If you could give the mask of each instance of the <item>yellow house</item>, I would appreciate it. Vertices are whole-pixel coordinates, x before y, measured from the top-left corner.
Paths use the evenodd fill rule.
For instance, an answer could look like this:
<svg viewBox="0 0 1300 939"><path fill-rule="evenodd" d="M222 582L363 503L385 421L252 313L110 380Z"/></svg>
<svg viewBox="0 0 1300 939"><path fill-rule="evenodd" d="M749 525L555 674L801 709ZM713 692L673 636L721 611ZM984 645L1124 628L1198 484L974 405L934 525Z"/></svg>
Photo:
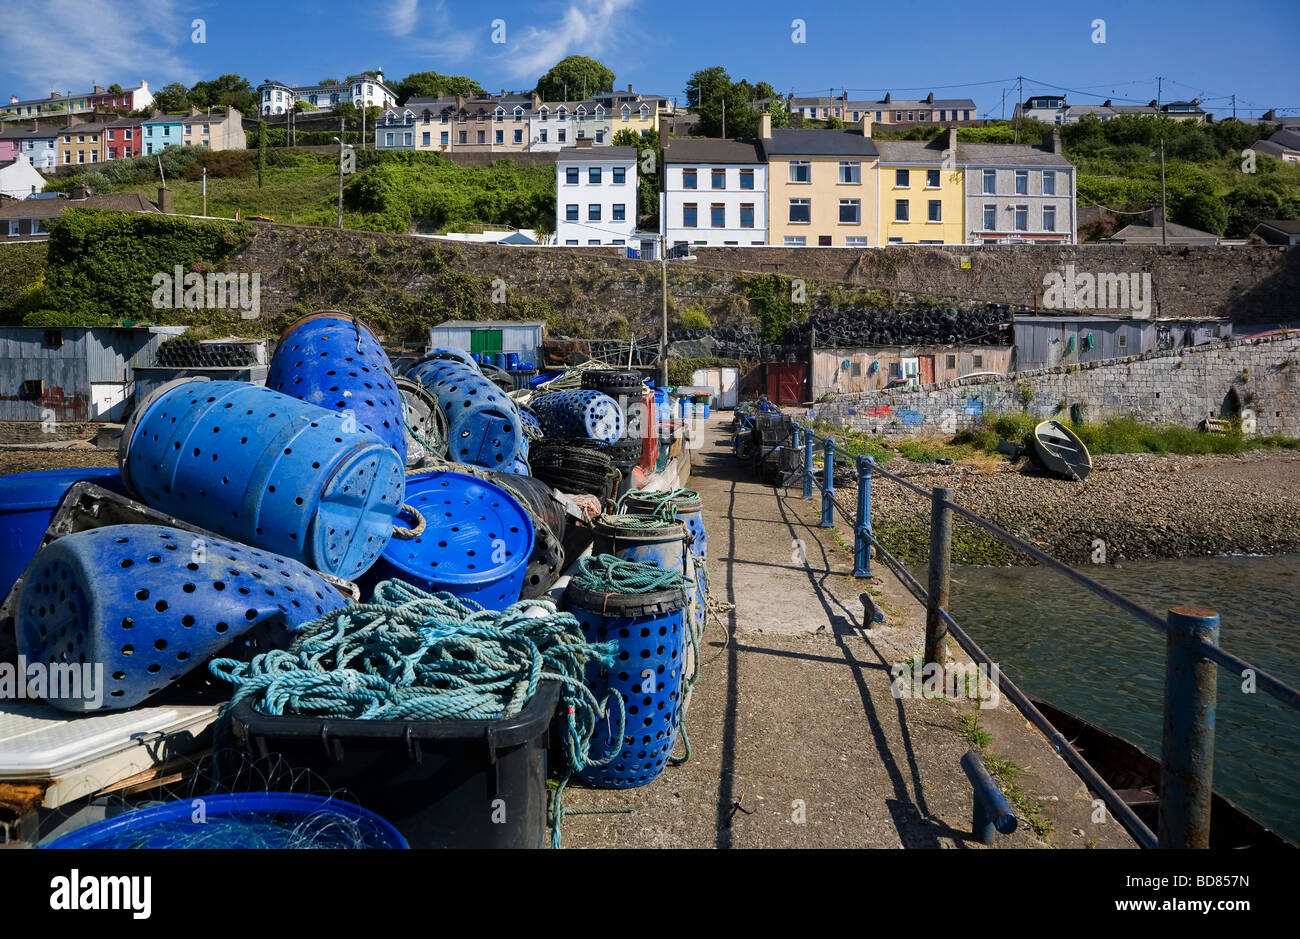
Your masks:
<svg viewBox="0 0 1300 939"><path fill-rule="evenodd" d="M865 115L859 125L846 129L772 129L769 113L761 116L760 140L768 166L768 193L769 245L799 247L868 247L882 244L879 228L877 177L879 156L875 142L871 138L871 117Z"/></svg>
<svg viewBox="0 0 1300 939"><path fill-rule="evenodd" d="M58 150L58 165L76 165L98 163L104 160L105 125L96 123L86 123L59 129L56 143Z"/></svg>
<svg viewBox="0 0 1300 939"><path fill-rule="evenodd" d="M886 244L962 244L965 237L964 211L965 207L964 170L957 165L956 132L950 129L948 133L931 142L913 141L876 141L879 152L879 226L882 239Z"/></svg>

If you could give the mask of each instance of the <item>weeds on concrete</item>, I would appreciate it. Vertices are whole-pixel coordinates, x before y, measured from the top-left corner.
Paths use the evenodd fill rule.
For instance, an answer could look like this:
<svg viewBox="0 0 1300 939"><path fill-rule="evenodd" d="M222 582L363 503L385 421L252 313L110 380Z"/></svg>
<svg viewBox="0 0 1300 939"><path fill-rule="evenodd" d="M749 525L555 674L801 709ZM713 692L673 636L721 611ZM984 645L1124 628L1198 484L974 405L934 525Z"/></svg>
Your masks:
<svg viewBox="0 0 1300 939"><path fill-rule="evenodd" d="M1051 820L1043 815L1041 803L1034 802L1015 782L1025 769L1010 758L981 753L984 764L993 777L998 780L1004 794L1010 803L1016 806L1031 829L1039 839L1045 839L1053 830L1054 826ZM983 751L992 741L991 735L980 726L980 716L978 710L959 714L958 719L962 726L963 735L977 749Z"/></svg>

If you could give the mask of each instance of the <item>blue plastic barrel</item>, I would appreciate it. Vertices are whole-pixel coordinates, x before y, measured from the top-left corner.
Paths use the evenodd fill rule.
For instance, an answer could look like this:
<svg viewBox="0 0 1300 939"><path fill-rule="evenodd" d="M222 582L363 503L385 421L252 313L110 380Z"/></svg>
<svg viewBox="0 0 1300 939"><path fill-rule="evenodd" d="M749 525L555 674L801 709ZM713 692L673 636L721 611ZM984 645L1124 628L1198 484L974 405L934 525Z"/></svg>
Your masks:
<svg viewBox="0 0 1300 939"><path fill-rule="evenodd" d="M498 369L507 370L507 354L500 352L494 354L493 359L493 363Z"/></svg>
<svg viewBox="0 0 1300 939"><path fill-rule="evenodd" d="M590 745L591 760L600 761L614 754L605 766L589 766L578 774L585 782L599 788L632 788L648 784L661 774L672 753L681 722L684 657L684 593L679 589L650 595L592 594L571 583L565 594L565 606L579 622L588 642L618 642L615 665L587 664L585 682L598 699L603 699L609 688L618 690L627 707L624 735L620 740L615 716L597 723Z"/></svg>
<svg viewBox="0 0 1300 939"><path fill-rule="evenodd" d="M408 375L416 368L428 361L458 361L477 370L477 365L485 361L485 357L478 353L468 352L462 349L451 347L434 347L427 352L422 360L406 371Z"/></svg>
<svg viewBox="0 0 1300 939"><path fill-rule="evenodd" d="M334 798L289 792L255 792L206 795L202 796L203 822L196 824L194 800L189 798L130 811L95 823L65 835L45 846L49 849L259 849L408 849L408 842L389 822L363 807Z"/></svg>
<svg viewBox="0 0 1300 939"><path fill-rule="evenodd" d="M300 318L282 333L269 366L266 387L319 406L353 416L358 423L372 431L396 451L405 462L407 448L401 396L396 387L392 364L373 333L356 318L338 311L320 311Z"/></svg>
<svg viewBox="0 0 1300 939"><path fill-rule="evenodd" d="M599 391L591 390L569 390L542 395L532 401L531 408L538 418L546 436L561 438L585 438L612 443L622 438L625 424L623 412L617 401Z"/></svg>
<svg viewBox="0 0 1300 939"><path fill-rule="evenodd" d="M405 466L395 450L353 419L268 389L240 382L185 379L161 387L141 404L122 433L118 462L129 489L147 505L230 538L298 560L315 569L351 579L369 568L386 546L403 496Z"/></svg>
<svg viewBox="0 0 1300 939"><path fill-rule="evenodd" d="M507 371L518 371L520 368L520 357L518 353L511 352L506 354Z"/></svg>
<svg viewBox="0 0 1300 939"><path fill-rule="evenodd" d="M461 473L437 471L410 475L407 481L406 503L422 515L426 526L422 534L410 539L393 538L367 580L400 579L428 591L446 591L494 610L501 610L520 599L535 534L530 515L516 499L491 482ZM403 512L399 519L409 527L416 523Z"/></svg>
<svg viewBox="0 0 1300 939"><path fill-rule="evenodd" d="M687 539L685 525L676 521L662 521L643 516L617 516L603 515L596 518L591 525L594 537L592 550L594 554L607 554L686 574ZM633 528L624 523L630 518L636 518L641 524Z"/></svg>
<svg viewBox="0 0 1300 939"><path fill-rule="evenodd" d="M0 538L0 602L6 597L36 552L57 509L69 489L77 482L88 481L119 494L125 494L125 489L116 466L38 471L0 477L0 523L6 531Z"/></svg>
<svg viewBox="0 0 1300 939"><path fill-rule="evenodd" d="M448 457L454 461L494 469L508 468L519 454L523 441L522 420L515 402L497 386L476 369L457 361L435 359L420 363L406 374L418 381L438 399L448 420L449 428Z"/></svg>
<svg viewBox="0 0 1300 939"><path fill-rule="evenodd" d="M347 603L326 579L296 561L232 542L178 529L152 525L116 525L67 534L40 549L21 588L15 610L18 651L32 663L102 666L101 677L48 701L66 711L113 710L136 706L243 635L256 640L250 652L286 647L299 627Z"/></svg>

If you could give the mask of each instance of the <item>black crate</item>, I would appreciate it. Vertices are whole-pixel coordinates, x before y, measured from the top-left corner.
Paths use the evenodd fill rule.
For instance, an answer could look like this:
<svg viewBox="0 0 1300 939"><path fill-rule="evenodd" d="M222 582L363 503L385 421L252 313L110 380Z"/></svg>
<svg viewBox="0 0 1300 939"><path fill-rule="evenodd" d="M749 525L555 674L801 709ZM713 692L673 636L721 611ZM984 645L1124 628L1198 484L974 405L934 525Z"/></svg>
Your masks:
<svg viewBox="0 0 1300 939"><path fill-rule="evenodd" d="M254 759L277 753L293 768L311 770L333 788L345 789L349 798L390 821L415 848L541 848L546 842L546 784L549 729L559 701L559 684L546 680L519 714L498 720L398 721L358 720L266 715L256 711L247 699L234 706L231 725L234 737Z"/></svg>

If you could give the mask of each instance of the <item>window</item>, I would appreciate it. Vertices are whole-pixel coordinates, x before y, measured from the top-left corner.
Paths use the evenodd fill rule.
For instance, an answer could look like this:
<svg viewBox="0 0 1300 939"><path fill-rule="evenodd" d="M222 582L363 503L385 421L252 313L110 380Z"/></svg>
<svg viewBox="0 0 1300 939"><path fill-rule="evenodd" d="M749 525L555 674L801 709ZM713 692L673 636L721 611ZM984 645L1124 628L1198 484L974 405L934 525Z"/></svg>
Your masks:
<svg viewBox="0 0 1300 939"><path fill-rule="evenodd" d="M539 142L546 143L548 139L548 130L544 128L539 131Z"/></svg>
<svg viewBox="0 0 1300 939"><path fill-rule="evenodd" d="M697 189L697 171L693 169L684 169L682 175L684 189Z"/></svg>
<svg viewBox="0 0 1300 939"><path fill-rule="evenodd" d="M427 147L431 145L431 132L423 132L421 136L421 144L423 147Z"/></svg>
<svg viewBox="0 0 1300 939"><path fill-rule="evenodd" d="M1042 225L1043 231L1052 232L1056 231L1056 206L1043 206Z"/></svg>
<svg viewBox="0 0 1300 939"><path fill-rule="evenodd" d="M80 164L85 162L85 150L78 150L77 153L78 157L76 162Z"/></svg>
<svg viewBox="0 0 1300 939"><path fill-rule="evenodd" d="M626 167L614 167L612 170L612 182L617 185L623 185L626 181Z"/></svg>
<svg viewBox="0 0 1300 939"><path fill-rule="evenodd" d="M8 235L12 237L20 235L19 228L19 224L18 220L8 220Z"/></svg>
<svg viewBox="0 0 1300 939"><path fill-rule="evenodd" d="M566 184L575 185L579 183L579 167L566 167Z"/></svg>
<svg viewBox="0 0 1300 939"><path fill-rule="evenodd" d="M513 133L513 142L516 144L522 144L523 140L523 133L522 129L515 129Z"/></svg>
<svg viewBox="0 0 1300 939"><path fill-rule="evenodd" d="M1042 178L1042 191L1044 195L1056 195L1055 178L1055 171L1043 171Z"/></svg>
<svg viewBox="0 0 1300 939"><path fill-rule="evenodd" d="M1028 205L1020 205L1015 207L1015 229L1019 231L1024 231L1028 229Z"/></svg>
<svg viewBox="0 0 1300 939"><path fill-rule="evenodd" d="M612 221L626 221L625 204L614 204L612 207Z"/></svg>
<svg viewBox="0 0 1300 939"><path fill-rule="evenodd" d="M751 169L740 169L739 174L740 190L754 190L754 171Z"/></svg>
<svg viewBox="0 0 1300 939"><path fill-rule="evenodd" d="M755 222L755 205L751 203L749 204L741 204L740 209L740 227L745 228L754 228Z"/></svg>
<svg viewBox="0 0 1300 939"><path fill-rule="evenodd" d="M915 121L915 112L909 110L908 115L908 121L911 122Z"/></svg>
<svg viewBox="0 0 1300 939"><path fill-rule="evenodd" d="M440 145L444 147L448 146L449 142L449 134L446 130L440 133Z"/></svg>
<svg viewBox="0 0 1300 939"><path fill-rule="evenodd" d="M972 364L974 368L978 370L983 368L984 363L983 360L983 356L979 354L972 355Z"/></svg>
<svg viewBox="0 0 1300 939"><path fill-rule="evenodd" d="M726 189L726 173L725 169L714 168L711 172L711 185L713 189Z"/></svg>
<svg viewBox="0 0 1300 939"><path fill-rule="evenodd" d="M983 194L996 194L996 170L987 169L983 171Z"/></svg>
<svg viewBox="0 0 1300 939"><path fill-rule="evenodd" d="M906 169L896 169L895 188L910 188L910 170Z"/></svg>
<svg viewBox="0 0 1300 939"><path fill-rule="evenodd" d="M585 139L585 130L580 128L578 131L578 139L581 140Z"/></svg>
<svg viewBox="0 0 1300 939"><path fill-rule="evenodd" d="M1127 334L1121 333L1117 335L1117 348L1127 348L1128 342Z"/></svg>
<svg viewBox="0 0 1300 939"><path fill-rule="evenodd" d="M810 223L810 199L789 199L789 222L794 223Z"/></svg>
<svg viewBox="0 0 1300 939"><path fill-rule="evenodd" d="M615 239L610 243L613 245L626 245L625 239Z"/></svg>
<svg viewBox="0 0 1300 939"><path fill-rule="evenodd" d="M46 232L40 219L32 219L30 225L30 234L34 235Z"/></svg>
<svg viewBox="0 0 1300 939"><path fill-rule="evenodd" d="M997 227L997 209L996 205L988 204L983 205L983 228L987 231L996 231Z"/></svg>
<svg viewBox="0 0 1300 939"><path fill-rule="evenodd" d="M906 222L910 221L910 205L909 200L903 199L896 200L895 213L895 221Z"/></svg>
<svg viewBox="0 0 1300 939"><path fill-rule="evenodd" d="M956 356L952 354L945 355L946 369L952 369L956 368Z"/></svg>
<svg viewBox="0 0 1300 939"><path fill-rule="evenodd" d="M1028 194L1028 171L1018 170L1015 173L1015 194Z"/></svg>
<svg viewBox="0 0 1300 939"><path fill-rule="evenodd" d="M828 235L820 235L818 238L818 246L823 246L827 247L832 246L832 236Z"/></svg>
<svg viewBox="0 0 1300 939"><path fill-rule="evenodd" d="M467 131L458 131L458 142L461 144L467 144Z"/></svg>
<svg viewBox="0 0 1300 939"><path fill-rule="evenodd" d="M697 227L697 204L691 203L683 205L683 227L689 228L693 228Z"/></svg>
<svg viewBox="0 0 1300 939"><path fill-rule="evenodd" d="M882 122L882 111L876 111L874 117L875 122Z"/></svg>
<svg viewBox="0 0 1300 939"><path fill-rule="evenodd" d="M794 183L811 183L811 164L807 161L792 161L789 165L789 182Z"/></svg>
<svg viewBox="0 0 1300 939"><path fill-rule="evenodd" d="M413 146L413 132L404 132L404 144L407 148Z"/></svg>
<svg viewBox="0 0 1300 939"><path fill-rule="evenodd" d="M504 130L495 130L495 144L504 144Z"/></svg>
<svg viewBox="0 0 1300 939"><path fill-rule="evenodd" d="M863 248L868 246L868 239L863 236L848 236L845 243L847 247Z"/></svg>
<svg viewBox="0 0 1300 939"><path fill-rule="evenodd" d="M486 132L481 130L476 133L476 140L477 144L481 145L486 142Z"/></svg>
<svg viewBox="0 0 1300 939"><path fill-rule="evenodd" d="M806 238L803 236L784 236L784 247L802 247L806 246Z"/></svg>
<svg viewBox="0 0 1300 939"><path fill-rule="evenodd" d="M713 203L711 206L711 227L716 228L722 228L726 226L725 219L725 204Z"/></svg>
<svg viewBox="0 0 1300 939"><path fill-rule="evenodd" d="M842 184L860 184L861 180L860 173L860 163L853 161L841 161L839 164L839 182Z"/></svg>
<svg viewBox="0 0 1300 939"><path fill-rule="evenodd" d="M566 246L577 246L580 242L576 239L566 239Z"/></svg>
<svg viewBox="0 0 1300 939"><path fill-rule="evenodd" d="M933 222L942 222L942 204L941 200L928 200L928 221Z"/></svg>
<svg viewBox="0 0 1300 939"><path fill-rule="evenodd" d="M566 221L577 222L579 219L579 206L576 204L566 204Z"/></svg>
<svg viewBox="0 0 1300 939"><path fill-rule="evenodd" d="M596 132L596 144L603 144L605 131L602 129L598 129Z"/></svg>
<svg viewBox="0 0 1300 939"><path fill-rule="evenodd" d="M859 224L861 220L860 204L860 200L856 199L841 199L839 202L839 223Z"/></svg>
<svg viewBox="0 0 1300 939"><path fill-rule="evenodd" d="M926 171L926 188L940 188L940 170L936 169L931 169Z"/></svg>
<svg viewBox="0 0 1300 939"><path fill-rule="evenodd" d="M601 221L601 204L598 203L588 204L588 221Z"/></svg>
<svg viewBox="0 0 1300 939"><path fill-rule="evenodd" d="M599 246L602 242L598 239L588 239L588 246Z"/></svg>
<svg viewBox="0 0 1300 939"><path fill-rule="evenodd" d="M589 183L594 184L600 184L602 180L602 172L601 167L597 166L589 167Z"/></svg>

